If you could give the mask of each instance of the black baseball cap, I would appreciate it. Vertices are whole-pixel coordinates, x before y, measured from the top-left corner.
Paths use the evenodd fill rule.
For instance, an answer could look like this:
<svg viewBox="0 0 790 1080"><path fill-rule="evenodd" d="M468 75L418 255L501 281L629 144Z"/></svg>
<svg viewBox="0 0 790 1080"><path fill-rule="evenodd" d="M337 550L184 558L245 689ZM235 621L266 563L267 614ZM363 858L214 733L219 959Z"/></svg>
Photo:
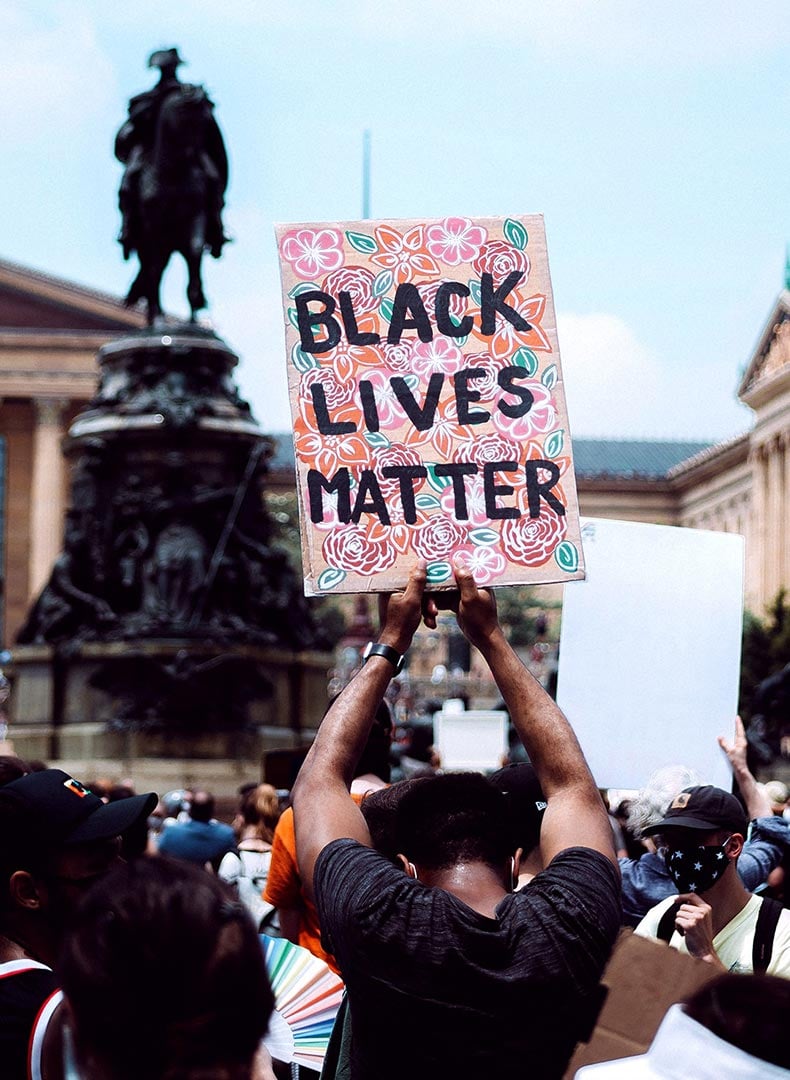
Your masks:
<svg viewBox="0 0 790 1080"><path fill-rule="evenodd" d="M155 793L141 794L106 804L81 783L60 769L48 769L28 774L0 788L0 803L15 807L20 812L17 816L29 829L29 838L52 848L107 839L120 835L152 812L159 799Z"/></svg>
<svg viewBox="0 0 790 1080"><path fill-rule="evenodd" d="M668 828L683 828L701 831L729 830L745 835L748 825L748 819L741 803L734 795L711 785L688 787L674 798L663 819L642 831L645 836L661 832Z"/></svg>
<svg viewBox="0 0 790 1080"><path fill-rule="evenodd" d="M547 803L534 767L528 763L515 763L504 767L491 775L488 780L506 795L513 828L515 841L527 854L539 843L541 824Z"/></svg>

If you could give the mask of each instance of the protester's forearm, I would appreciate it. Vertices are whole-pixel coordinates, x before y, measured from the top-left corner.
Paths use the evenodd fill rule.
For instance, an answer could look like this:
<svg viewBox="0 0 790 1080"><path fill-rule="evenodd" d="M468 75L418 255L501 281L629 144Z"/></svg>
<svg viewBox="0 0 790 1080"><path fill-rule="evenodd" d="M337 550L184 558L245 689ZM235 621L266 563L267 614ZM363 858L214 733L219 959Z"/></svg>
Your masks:
<svg viewBox="0 0 790 1080"><path fill-rule="evenodd" d="M497 627L478 646L490 668L505 702L512 722L538 774L547 797L557 790L580 784L587 786L597 795L595 784L573 730L561 710L520 661L507 641L501 628Z"/></svg>
<svg viewBox="0 0 790 1080"><path fill-rule="evenodd" d="M764 790L747 767L733 768L733 774L746 807L749 820L768 817L772 817L772 805Z"/></svg>
<svg viewBox="0 0 790 1080"><path fill-rule="evenodd" d="M294 788L303 787L314 773L323 784L339 780L349 788L353 777L353 770L363 751L376 711L382 700L392 677L393 668L389 661L374 655L365 664L336 700L322 721L313 744L302 766Z"/></svg>

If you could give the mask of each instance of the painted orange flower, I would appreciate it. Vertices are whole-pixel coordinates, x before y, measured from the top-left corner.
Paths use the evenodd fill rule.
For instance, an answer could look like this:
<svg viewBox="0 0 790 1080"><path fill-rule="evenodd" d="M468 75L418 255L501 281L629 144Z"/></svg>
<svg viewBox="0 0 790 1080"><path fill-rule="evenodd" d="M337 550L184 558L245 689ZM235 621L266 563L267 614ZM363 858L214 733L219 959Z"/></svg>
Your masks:
<svg viewBox="0 0 790 1080"><path fill-rule="evenodd" d="M520 331L501 315L497 316L496 331L491 338L482 334L478 323L474 323L473 334L487 344L488 349L493 356L499 359L510 358L520 347L525 346L541 351L552 351L550 342L540 324L546 305L546 295L537 294L526 299L521 298L515 290L507 296L506 301L530 324L530 331Z"/></svg>
<svg viewBox="0 0 790 1080"><path fill-rule="evenodd" d="M381 225L374 230L379 249L377 253L371 256L371 261L377 265L392 272L397 284L414 280L417 277L425 277L439 273L439 267L424 247L424 226L418 224L402 234L388 225Z"/></svg>

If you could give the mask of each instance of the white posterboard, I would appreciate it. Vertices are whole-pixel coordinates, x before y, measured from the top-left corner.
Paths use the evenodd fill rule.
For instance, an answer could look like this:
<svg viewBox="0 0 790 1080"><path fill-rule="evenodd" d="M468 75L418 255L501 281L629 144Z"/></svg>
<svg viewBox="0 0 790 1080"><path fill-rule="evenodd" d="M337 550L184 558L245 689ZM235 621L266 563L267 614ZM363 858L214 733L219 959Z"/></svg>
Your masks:
<svg viewBox="0 0 790 1080"><path fill-rule="evenodd" d="M463 712L453 711L441 711L434 715L434 744L439 753L442 771L492 771L500 768L507 749L507 732L508 718L506 712L490 710L468 710Z"/></svg>
<svg viewBox="0 0 790 1080"><path fill-rule="evenodd" d="M575 730L599 787L640 788L656 768L679 763L696 769L704 781L731 790L731 768L716 741L720 733L732 741L738 698L743 601L744 542L742 536L665 526L598 519L583 519L581 527L588 579L565 587L560 643L557 700Z"/></svg>

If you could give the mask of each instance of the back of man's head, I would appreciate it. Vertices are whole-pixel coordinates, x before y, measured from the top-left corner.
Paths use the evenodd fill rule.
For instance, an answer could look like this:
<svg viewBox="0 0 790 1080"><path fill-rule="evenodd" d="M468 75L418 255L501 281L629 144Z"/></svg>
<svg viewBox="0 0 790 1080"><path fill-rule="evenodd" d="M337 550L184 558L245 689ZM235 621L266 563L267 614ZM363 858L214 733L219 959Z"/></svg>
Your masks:
<svg viewBox="0 0 790 1080"><path fill-rule="evenodd" d="M735 1046L754 1057L786 1069L790 1069L790 1041L787 1037L787 1026L790 1013L790 981L775 976L757 975L725 974L707 983L690 998L683 1007L685 1013L721 1039Z"/></svg>
<svg viewBox="0 0 790 1080"><path fill-rule="evenodd" d="M208 822L214 817L215 811L215 801L213 795L206 791L200 790L195 791L191 801L190 812L190 816L194 822Z"/></svg>
<svg viewBox="0 0 790 1080"><path fill-rule="evenodd" d="M411 787L398 806L395 841L397 850L418 866L434 870L444 869L465 862L480 862L497 869L512 855L516 847L512 833L511 822L503 794L479 773L458 773L429 777Z"/></svg>

